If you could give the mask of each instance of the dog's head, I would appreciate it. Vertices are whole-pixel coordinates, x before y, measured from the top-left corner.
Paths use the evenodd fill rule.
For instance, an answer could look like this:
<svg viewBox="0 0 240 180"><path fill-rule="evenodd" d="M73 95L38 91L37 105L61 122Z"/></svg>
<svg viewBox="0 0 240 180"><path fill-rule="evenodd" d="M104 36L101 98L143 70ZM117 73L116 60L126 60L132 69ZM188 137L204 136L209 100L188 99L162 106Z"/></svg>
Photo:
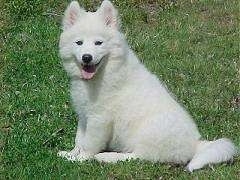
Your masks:
<svg viewBox="0 0 240 180"><path fill-rule="evenodd" d="M113 46L119 46L118 41L120 40L115 38L120 36L118 32L119 28L119 24L118 20L117 11L109 0L104 0L101 5L99 9L95 12L87 12L82 8L79 5L77 1L72 1L66 10L64 15L63 22L63 31L61 35L59 47L60 47L60 54L65 63L65 67L69 73L73 75L78 76L86 80L92 79L100 67L108 57L112 50Z"/></svg>

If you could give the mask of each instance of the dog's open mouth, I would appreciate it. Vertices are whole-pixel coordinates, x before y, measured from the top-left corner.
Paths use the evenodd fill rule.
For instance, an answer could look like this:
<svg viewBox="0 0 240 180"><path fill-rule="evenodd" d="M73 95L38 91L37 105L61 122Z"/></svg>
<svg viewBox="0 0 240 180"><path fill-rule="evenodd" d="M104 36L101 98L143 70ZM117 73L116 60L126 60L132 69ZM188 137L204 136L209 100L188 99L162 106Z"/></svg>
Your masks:
<svg viewBox="0 0 240 180"><path fill-rule="evenodd" d="M89 80L93 78L97 70L97 66L101 63L100 62L96 64L82 64L81 75L82 73L82 78L86 80Z"/></svg>

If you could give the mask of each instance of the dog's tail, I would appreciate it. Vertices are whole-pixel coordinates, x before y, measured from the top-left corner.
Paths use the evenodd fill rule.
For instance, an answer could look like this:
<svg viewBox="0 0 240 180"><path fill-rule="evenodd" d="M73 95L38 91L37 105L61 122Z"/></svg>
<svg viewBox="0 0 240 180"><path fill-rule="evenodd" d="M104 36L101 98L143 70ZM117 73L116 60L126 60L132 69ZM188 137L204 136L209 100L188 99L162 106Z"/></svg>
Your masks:
<svg viewBox="0 0 240 180"><path fill-rule="evenodd" d="M233 157L233 156L237 154L237 150L233 143L228 139L224 138L213 141L199 141L197 147L196 152L192 159L187 166L187 170L188 170L191 172L196 169L200 169L201 168L205 165L207 164L211 164L223 162L231 160Z"/></svg>

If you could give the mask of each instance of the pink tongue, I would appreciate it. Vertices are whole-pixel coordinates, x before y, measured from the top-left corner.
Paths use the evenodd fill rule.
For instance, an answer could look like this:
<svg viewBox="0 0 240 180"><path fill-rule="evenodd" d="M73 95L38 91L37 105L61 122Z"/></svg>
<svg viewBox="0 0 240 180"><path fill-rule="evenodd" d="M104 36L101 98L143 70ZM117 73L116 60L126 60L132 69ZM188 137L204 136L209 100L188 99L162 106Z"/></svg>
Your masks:
<svg viewBox="0 0 240 180"><path fill-rule="evenodd" d="M81 71L83 78L87 80L91 79L94 75L96 71L96 69L94 65L84 65Z"/></svg>

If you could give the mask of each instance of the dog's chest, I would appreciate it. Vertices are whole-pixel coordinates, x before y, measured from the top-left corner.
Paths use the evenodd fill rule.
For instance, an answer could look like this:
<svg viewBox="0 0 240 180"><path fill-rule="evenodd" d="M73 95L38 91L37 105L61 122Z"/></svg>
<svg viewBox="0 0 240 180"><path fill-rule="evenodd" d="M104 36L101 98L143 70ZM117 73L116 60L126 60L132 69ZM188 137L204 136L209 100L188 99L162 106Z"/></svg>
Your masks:
<svg viewBox="0 0 240 180"><path fill-rule="evenodd" d="M86 115L91 112L91 113L102 114L102 113L107 114L114 110L116 106L118 97L119 95L118 93L119 89L112 86L108 86L108 85L96 82L97 83L93 83L78 81L74 81L76 82L72 82L71 89L71 94L74 105L75 106L77 106L77 111L85 111L83 112L87 114Z"/></svg>
<svg viewBox="0 0 240 180"><path fill-rule="evenodd" d="M72 89L73 101L79 114L83 113L88 117L98 117L100 121L110 122L112 130L111 137L109 137L109 141L108 145L109 149L114 150L121 151L126 148L126 144L131 137L133 130L131 129L136 129L134 122L129 122L128 116L132 117L131 116L131 111L127 106L129 99L127 94L133 94L128 92L126 86L124 89L116 88L113 86L110 87L106 85L104 86L95 85L90 85L86 86L84 83L78 82L73 85ZM130 119L135 119L134 117Z"/></svg>

